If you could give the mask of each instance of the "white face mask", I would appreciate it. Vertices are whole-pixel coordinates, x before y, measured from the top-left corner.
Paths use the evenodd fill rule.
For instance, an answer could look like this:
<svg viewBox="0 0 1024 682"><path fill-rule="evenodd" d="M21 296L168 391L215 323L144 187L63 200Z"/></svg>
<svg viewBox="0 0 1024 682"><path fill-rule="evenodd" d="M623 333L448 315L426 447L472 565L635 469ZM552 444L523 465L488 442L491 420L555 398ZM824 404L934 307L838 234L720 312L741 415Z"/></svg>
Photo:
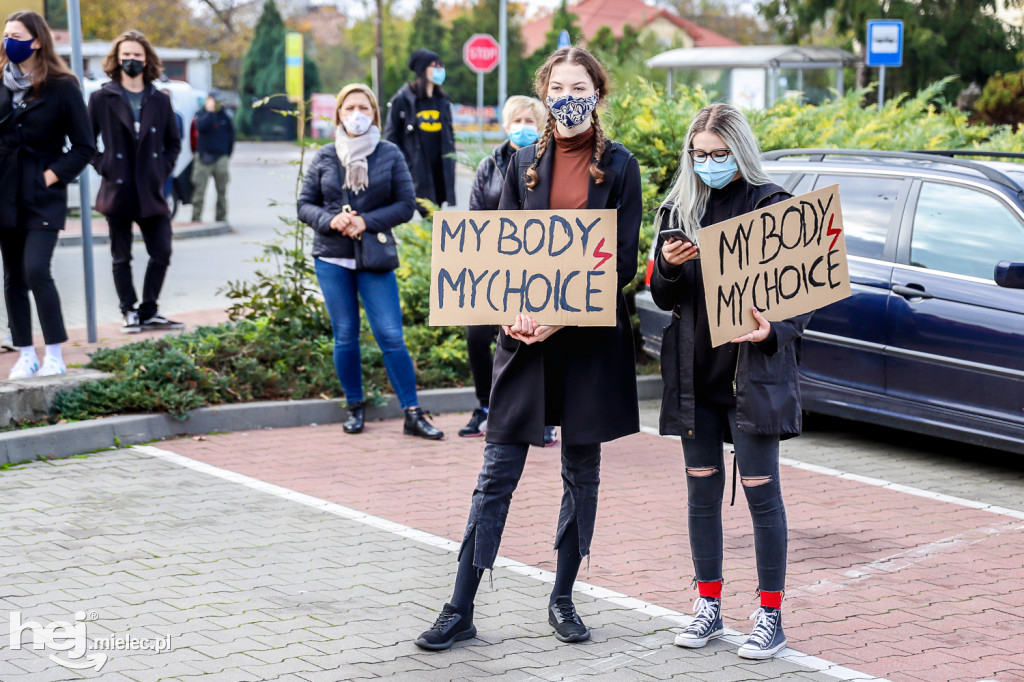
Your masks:
<svg viewBox="0 0 1024 682"><path fill-rule="evenodd" d="M359 111L355 111L343 119L342 121L347 132L353 136L360 136L366 133L371 126L373 121L370 117Z"/></svg>

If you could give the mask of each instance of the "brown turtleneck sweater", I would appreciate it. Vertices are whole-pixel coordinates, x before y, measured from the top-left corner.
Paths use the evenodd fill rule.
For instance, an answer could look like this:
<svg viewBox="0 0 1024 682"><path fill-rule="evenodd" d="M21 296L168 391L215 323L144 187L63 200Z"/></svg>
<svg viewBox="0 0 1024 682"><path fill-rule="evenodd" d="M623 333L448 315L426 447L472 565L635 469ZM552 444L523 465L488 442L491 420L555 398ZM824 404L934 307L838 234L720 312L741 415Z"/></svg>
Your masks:
<svg viewBox="0 0 1024 682"><path fill-rule="evenodd" d="M549 201L550 209L586 209L590 177L589 168L592 161L594 152L595 129L592 125L587 131L572 137L562 137L555 131L553 135L554 143L554 153L552 171L551 191Z"/></svg>

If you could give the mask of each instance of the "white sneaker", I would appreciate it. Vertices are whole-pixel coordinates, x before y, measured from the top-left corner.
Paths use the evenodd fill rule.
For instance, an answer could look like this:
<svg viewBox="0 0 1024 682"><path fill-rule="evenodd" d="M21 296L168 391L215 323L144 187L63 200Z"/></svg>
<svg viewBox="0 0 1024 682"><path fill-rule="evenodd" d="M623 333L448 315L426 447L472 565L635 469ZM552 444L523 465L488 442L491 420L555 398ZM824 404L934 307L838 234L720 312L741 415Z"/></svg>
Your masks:
<svg viewBox="0 0 1024 682"><path fill-rule="evenodd" d="M21 356L10 371L8 379L20 379L29 378L35 376L39 369L38 357L22 355Z"/></svg>
<svg viewBox="0 0 1024 682"><path fill-rule="evenodd" d="M65 374L67 370L66 365L64 362L52 356L46 356L41 367L36 374L36 376L43 377Z"/></svg>

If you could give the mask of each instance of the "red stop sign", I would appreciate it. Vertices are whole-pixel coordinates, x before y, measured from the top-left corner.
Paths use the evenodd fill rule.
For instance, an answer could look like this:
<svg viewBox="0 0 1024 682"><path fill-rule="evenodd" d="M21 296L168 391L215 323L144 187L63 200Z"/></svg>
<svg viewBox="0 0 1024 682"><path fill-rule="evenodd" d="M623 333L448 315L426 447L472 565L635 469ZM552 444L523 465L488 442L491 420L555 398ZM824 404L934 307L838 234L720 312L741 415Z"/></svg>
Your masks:
<svg viewBox="0 0 1024 682"><path fill-rule="evenodd" d="M464 44L463 53L464 62L468 65L471 70L477 73L489 73L500 63L500 44L489 34L475 34Z"/></svg>

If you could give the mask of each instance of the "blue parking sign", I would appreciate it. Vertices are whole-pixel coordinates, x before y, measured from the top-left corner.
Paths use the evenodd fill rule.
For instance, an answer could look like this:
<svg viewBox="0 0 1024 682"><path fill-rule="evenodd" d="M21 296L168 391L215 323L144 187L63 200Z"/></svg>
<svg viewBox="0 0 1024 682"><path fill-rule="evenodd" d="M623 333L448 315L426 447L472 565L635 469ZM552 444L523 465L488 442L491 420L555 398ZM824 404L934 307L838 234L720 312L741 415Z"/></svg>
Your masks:
<svg viewBox="0 0 1024 682"><path fill-rule="evenodd" d="M868 20L867 25L867 49L866 66L871 67L902 67L902 62L904 38L904 28L902 20Z"/></svg>

